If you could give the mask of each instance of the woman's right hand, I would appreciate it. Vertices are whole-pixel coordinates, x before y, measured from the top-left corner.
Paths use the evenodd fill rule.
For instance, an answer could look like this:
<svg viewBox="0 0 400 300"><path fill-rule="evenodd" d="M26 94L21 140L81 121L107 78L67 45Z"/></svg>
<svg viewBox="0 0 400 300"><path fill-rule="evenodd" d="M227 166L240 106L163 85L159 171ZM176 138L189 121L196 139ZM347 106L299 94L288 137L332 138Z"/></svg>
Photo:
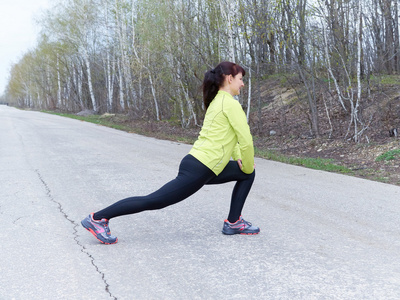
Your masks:
<svg viewBox="0 0 400 300"><path fill-rule="evenodd" d="M243 167L242 162L242 161L243 160L239 159L237 160L238 164L239 167L241 171Z"/></svg>
<svg viewBox="0 0 400 300"><path fill-rule="evenodd" d="M240 170L241 168L241 171L243 167L242 163L242 160L240 159L237 160ZM254 162L253 168L255 169L256 168L256 164Z"/></svg>

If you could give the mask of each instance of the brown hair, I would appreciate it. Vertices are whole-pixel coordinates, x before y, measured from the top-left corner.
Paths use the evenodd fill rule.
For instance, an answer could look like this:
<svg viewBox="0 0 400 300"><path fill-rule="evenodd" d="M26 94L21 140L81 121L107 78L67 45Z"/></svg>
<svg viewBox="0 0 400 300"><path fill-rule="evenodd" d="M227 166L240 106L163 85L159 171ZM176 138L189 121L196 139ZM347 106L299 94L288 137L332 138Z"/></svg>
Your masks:
<svg viewBox="0 0 400 300"><path fill-rule="evenodd" d="M234 63L225 61L220 63L213 69L206 72L204 78L202 86L203 92L203 99L206 110L210 104L217 94L220 88L224 84L225 76L230 75L235 76L239 73L242 73L243 77L245 74L245 70L241 66Z"/></svg>

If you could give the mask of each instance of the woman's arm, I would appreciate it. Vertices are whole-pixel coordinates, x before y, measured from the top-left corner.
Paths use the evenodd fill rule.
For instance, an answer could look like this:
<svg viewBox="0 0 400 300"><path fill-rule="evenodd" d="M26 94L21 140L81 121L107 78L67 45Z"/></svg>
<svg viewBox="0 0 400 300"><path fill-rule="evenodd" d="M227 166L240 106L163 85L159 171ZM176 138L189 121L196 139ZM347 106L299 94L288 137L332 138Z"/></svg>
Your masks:
<svg viewBox="0 0 400 300"><path fill-rule="evenodd" d="M237 160L239 159L241 160L239 165L244 173L251 174L254 170L254 149L252 136L248 125L246 116L239 102L235 100L229 102L231 104L224 107L224 111L226 111L226 115L237 137L238 141L238 146L240 150L240 157L232 157Z"/></svg>

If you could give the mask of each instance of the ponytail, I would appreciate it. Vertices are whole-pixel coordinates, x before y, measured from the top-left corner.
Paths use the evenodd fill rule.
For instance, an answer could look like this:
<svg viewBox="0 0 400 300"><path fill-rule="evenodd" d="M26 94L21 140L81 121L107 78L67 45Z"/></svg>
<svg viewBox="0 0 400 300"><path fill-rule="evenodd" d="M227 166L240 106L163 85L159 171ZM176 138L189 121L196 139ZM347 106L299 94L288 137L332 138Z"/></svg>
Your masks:
<svg viewBox="0 0 400 300"><path fill-rule="evenodd" d="M244 77L245 73L244 69L240 66L231 62L221 62L218 66L213 69L206 72L204 78L202 86L203 92L203 100L206 110L210 104L217 94L219 90L223 85L225 78L225 76L230 75L235 76L241 72Z"/></svg>

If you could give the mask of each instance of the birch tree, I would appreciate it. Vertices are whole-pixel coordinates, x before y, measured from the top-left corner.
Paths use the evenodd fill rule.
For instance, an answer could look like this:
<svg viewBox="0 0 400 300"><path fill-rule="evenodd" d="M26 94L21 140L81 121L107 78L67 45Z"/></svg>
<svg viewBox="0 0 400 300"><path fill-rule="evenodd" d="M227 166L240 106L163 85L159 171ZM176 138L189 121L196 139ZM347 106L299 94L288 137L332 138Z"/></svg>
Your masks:
<svg viewBox="0 0 400 300"><path fill-rule="evenodd" d="M195 126L205 110L202 106L200 86L205 72L223 60L231 60L245 66L250 81L242 96L248 119L257 114L260 133L263 126L263 101L261 91L266 79L272 75L289 78L298 91L298 100L308 108L305 112L313 136L319 136L319 115L328 115L332 134L336 134L338 125L329 110L335 106L346 116L347 130L340 128L345 138L361 141L368 125L363 114L364 74L367 69L367 80L374 74L398 74L400 64L398 56L400 49L398 18L398 2L393 0L278 0L166 0L58 0L42 21L42 39L35 50L27 52L11 71L6 94L21 106L46 108L74 112L84 109L92 109L97 112L117 112L140 118L155 120L180 120L182 127ZM324 95L324 105L319 104L320 95ZM327 94L332 105L325 101ZM367 91L371 90L366 82Z"/></svg>
<svg viewBox="0 0 400 300"><path fill-rule="evenodd" d="M90 53L90 45L94 43L95 39L96 17L96 5L90 0L70 0L65 2L60 3L60 7L58 13L51 15L45 20L45 26L49 36L69 44L82 56L86 69L87 81L91 102L92 108L94 111L98 111L98 105L95 98L95 94L93 86Z"/></svg>

